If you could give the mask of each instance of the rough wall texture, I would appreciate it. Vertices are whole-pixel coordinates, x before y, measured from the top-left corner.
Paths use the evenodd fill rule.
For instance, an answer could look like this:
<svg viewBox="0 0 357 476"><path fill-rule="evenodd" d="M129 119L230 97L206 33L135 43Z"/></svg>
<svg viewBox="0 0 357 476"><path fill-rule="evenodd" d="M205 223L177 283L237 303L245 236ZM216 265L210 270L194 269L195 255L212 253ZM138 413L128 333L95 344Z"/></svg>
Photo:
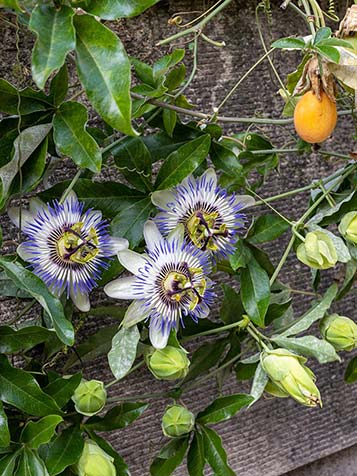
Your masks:
<svg viewBox="0 0 357 476"><path fill-rule="evenodd" d="M262 400L253 407L228 423L218 426L228 452L230 464L241 476L278 476L305 464L336 452L357 442L355 401L357 396L357 387L342 385L342 377L345 364L336 364L323 366L314 365L324 404L322 410L311 410L300 407L292 400ZM199 49L199 71L189 93L199 109L209 112L218 104L228 90L257 59L262 53L253 13L257 2L237 0L208 26L206 32L213 39L226 41L227 47L221 50L200 40ZM111 27L121 36L129 53L149 62L163 54L163 50L154 46L157 41L173 32L167 21L172 14L183 11L198 10L214 2L171 0L162 2L139 18L111 23ZM125 430L112 435L111 441L130 465L133 476L148 475L148 464L164 440L160 428L160 418L166 402L154 402L151 407L137 423ZM282 102L277 92L278 84L265 62L244 82L222 112L232 116L250 116L258 113L279 118ZM327 175L340 165L341 161L323 159L314 155L282 157L280 174L272 175L262 194L267 196L310 183L312 179ZM162 390L162 384L154 381L144 369L111 388L112 395L136 395ZM275 38L295 33L305 34L305 24L288 10L284 13L279 10L280 0L273 3L273 19L271 34ZM12 68L16 54L14 31L1 25L2 48L0 52L0 75L15 82ZM309 271L292 257L288 261L288 268L282 277L292 288L309 289ZM353 129L351 119L340 120L333 138L326 143L325 147L344 152L349 151ZM184 396L184 402L194 410L200 409L215 396L215 382L208 382ZM307 196L300 196L277 204L277 208L292 219L298 216L306 205ZM104 357L83 368L86 377L99 378L106 381L112 380ZM295 68L298 58L293 52L282 57L278 53L274 61L282 77ZM293 128L263 127L277 146L287 143ZM356 291L335 309L356 318ZM28 65L32 39L25 31L21 36L21 63ZM97 321L92 318L84 326L82 336L94 333L99 327L114 323L110 318ZM4 300L0 303L1 317L5 322L15 311L16 302ZM271 248L274 263L278 262L288 238L284 237ZM232 379L225 386L224 392L240 392L243 388ZM6 239L11 239L16 231L2 216ZM302 312L309 303L309 299L299 299L295 307L296 312ZM318 472L315 467L309 474L341 476L345 473L337 468L334 473ZM71 174L70 166L53 177L54 181ZM226 129L235 132L245 130L242 125ZM183 467L176 472L177 476L185 476L187 470ZM347 2L340 0L336 5L342 10ZM96 297L99 303L106 299L100 294ZM265 38L269 44L270 37L268 32Z"/></svg>

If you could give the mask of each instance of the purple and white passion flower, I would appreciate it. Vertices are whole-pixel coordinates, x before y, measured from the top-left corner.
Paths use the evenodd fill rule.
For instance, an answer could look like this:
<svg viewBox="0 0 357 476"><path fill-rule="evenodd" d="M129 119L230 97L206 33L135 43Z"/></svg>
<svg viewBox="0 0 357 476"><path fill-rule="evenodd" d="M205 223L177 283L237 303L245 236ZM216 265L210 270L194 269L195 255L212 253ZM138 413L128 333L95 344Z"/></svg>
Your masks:
<svg viewBox="0 0 357 476"><path fill-rule="evenodd" d="M127 310L123 322L124 327L129 327L143 320L150 319L149 331L150 339L153 346L160 349L165 347L172 328L176 328L185 315L189 315L194 321L208 316L214 296L212 288L213 284L208 275L212 269L208 253L203 252L185 241L184 236L184 229L182 225L178 227L165 238L161 234L153 220L148 220L144 226L144 235L147 247L146 254L139 254L130 250L123 250L118 253L119 262L134 275L134 276L119 278L107 284L104 290L109 297L120 299L133 299L132 303Z"/></svg>
<svg viewBox="0 0 357 476"><path fill-rule="evenodd" d="M100 211L89 209L84 212L84 204L80 202L74 192L70 193L63 203L54 200L51 204L46 204L37 199L30 200L30 210L20 210L16 207L9 209L9 216L16 225L20 226L21 215L21 228L27 239L19 245L17 251L20 257L29 263L34 273L43 280L53 294L60 297L65 291L80 311L87 312L90 308L89 294L95 286L101 275L102 270L108 268L108 258L128 247L128 240L121 238L111 237L108 233L109 223L103 219Z"/></svg>
<svg viewBox="0 0 357 476"><path fill-rule="evenodd" d="M187 177L181 184L169 190L155 191L152 195L152 202L160 209L160 213L155 217L155 221L161 233L165 236L173 230L181 223L184 227L186 240L201 250L208 251L219 259L225 257L234 251L234 244L238 238L238 232L245 228L246 215L241 213L244 208L254 205L254 199L248 195L228 195L227 191L217 185L217 177L214 169L210 168L197 179L192 176Z"/></svg>

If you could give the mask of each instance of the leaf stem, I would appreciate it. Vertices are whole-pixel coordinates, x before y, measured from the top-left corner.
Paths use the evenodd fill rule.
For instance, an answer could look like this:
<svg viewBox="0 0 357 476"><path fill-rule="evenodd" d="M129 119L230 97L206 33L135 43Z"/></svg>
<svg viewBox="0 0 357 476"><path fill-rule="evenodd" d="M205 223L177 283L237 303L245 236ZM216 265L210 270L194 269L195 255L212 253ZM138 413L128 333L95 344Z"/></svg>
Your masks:
<svg viewBox="0 0 357 476"><path fill-rule="evenodd" d="M276 268L273 274L270 279L270 287L274 283L280 272L292 248L296 238L296 234L292 234L292 236L283 254L281 259Z"/></svg>
<svg viewBox="0 0 357 476"><path fill-rule="evenodd" d="M109 388L125 378L126 377L135 371L139 369L144 365L145 361L143 360L142 360L139 362L131 368L129 372L123 377L119 379L115 379L107 384L106 383L105 388Z"/></svg>
<svg viewBox="0 0 357 476"><path fill-rule="evenodd" d="M235 328L240 326L245 323L245 319L243 319L236 322L222 326L218 327L219 328L212 329L195 334L191 336L184 337L181 342L185 342L194 338L199 337L217 334L218 333L228 331Z"/></svg>
<svg viewBox="0 0 357 476"><path fill-rule="evenodd" d="M69 185L63 194L59 202L61 204L63 204L66 199L80 177L82 171L83 170L79 169L76 174L73 178Z"/></svg>
<svg viewBox="0 0 357 476"><path fill-rule="evenodd" d="M156 46L161 46L169 43L189 34L194 33L200 32L209 21L215 16L219 13L227 6L233 1L231 0L225 0L213 10L198 23L191 27L181 31L173 35L158 42Z"/></svg>

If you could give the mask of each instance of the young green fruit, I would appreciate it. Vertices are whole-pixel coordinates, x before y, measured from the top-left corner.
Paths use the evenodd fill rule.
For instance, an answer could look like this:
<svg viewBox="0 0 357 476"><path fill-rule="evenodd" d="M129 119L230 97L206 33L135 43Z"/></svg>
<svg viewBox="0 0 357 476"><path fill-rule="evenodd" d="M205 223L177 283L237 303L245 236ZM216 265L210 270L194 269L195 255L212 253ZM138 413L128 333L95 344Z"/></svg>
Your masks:
<svg viewBox="0 0 357 476"><path fill-rule="evenodd" d="M348 351L352 351L356 347L357 341L357 326L354 321L347 317L336 314L324 317L320 324L320 331L325 340L332 344L336 350L341 351L343 350Z"/></svg>
<svg viewBox="0 0 357 476"><path fill-rule="evenodd" d="M77 464L72 468L75 474L79 476L117 476L116 469L113 463L114 459L102 450L94 441L90 440L86 440L84 446L82 454Z"/></svg>
<svg viewBox="0 0 357 476"><path fill-rule="evenodd" d="M347 240L355 244L357 244L357 211L353 211L348 213L342 218L342 219L338 228L341 235Z"/></svg>
<svg viewBox="0 0 357 476"><path fill-rule="evenodd" d="M92 380L88 381L83 378L81 382L76 389L73 396L72 395L72 400L75 404L75 408L78 413L88 416L94 415L102 410L106 403L107 394L104 386L103 382L96 380Z"/></svg>
<svg viewBox="0 0 357 476"><path fill-rule="evenodd" d="M162 419L162 430L165 436L172 438L180 437L189 433L194 428L195 418L192 412L191 412L183 406L175 404L167 407Z"/></svg>
<svg viewBox="0 0 357 476"><path fill-rule="evenodd" d="M157 379L170 380L182 379L187 375L190 363L188 358L184 349L171 346L167 346L163 349L157 349L147 356L147 360L148 368Z"/></svg>
<svg viewBox="0 0 357 476"><path fill-rule="evenodd" d="M327 269L335 266L338 259L335 246L330 236L322 231L315 231L307 233L304 242L300 244L297 249L297 258L302 262L308 266L315 269Z"/></svg>

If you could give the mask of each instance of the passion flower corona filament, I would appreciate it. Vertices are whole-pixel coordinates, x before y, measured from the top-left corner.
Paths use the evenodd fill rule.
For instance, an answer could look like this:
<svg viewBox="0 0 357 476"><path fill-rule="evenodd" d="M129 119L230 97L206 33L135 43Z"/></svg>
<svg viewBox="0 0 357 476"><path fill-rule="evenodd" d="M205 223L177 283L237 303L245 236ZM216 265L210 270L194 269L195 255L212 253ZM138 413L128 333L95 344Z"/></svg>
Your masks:
<svg viewBox="0 0 357 476"><path fill-rule="evenodd" d="M22 211L22 229L27 238L17 249L18 254L31 265L34 273L44 281L54 295L59 296L64 292L70 297L79 310L86 312L90 309L89 295L101 275L102 270L108 267L107 258L128 247L128 242L124 239L111 237L108 233L108 222L102 219L101 212L90 209L84 212L84 204L78 201L77 197L72 191L62 204L55 200L52 204L46 204L35 200L30 203L30 211ZM19 211L16 207L9 211L10 218L19 226Z"/></svg>
<svg viewBox="0 0 357 476"><path fill-rule="evenodd" d="M130 250L119 251L118 258L122 265L135 276L119 278L106 285L104 290L109 297L120 299L134 299L133 303L129 307L122 322L124 326L129 327L145 319L150 319L150 325L149 332L152 345L156 348L164 348L167 343L168 337L172 328L176 328L184 316L190 315L194 321L208 316L214 295L212 289L212 281L207 277L211 270L211 265L208 254L201 251L184 240L184 230L182 225L177 228L164 240L155 223L149 219L144 226L144 235L147 247L147 254L141 255Z"/></svg>
<svg viewBox="0 0 357 476"><path fill-rule="evenodd" d="M171 190L156 191L152 195L152 202L162 211L156 216L155 220L161 233L165 236L173 230L181 223L184 227L186 240L203 251L208 251L217 256L224 257L233 252L233 244L237 241L239 230L243 229L247 217L240 212L245 208L254 204L254 199L250 196L229 195L225 190L217 186L217 177L215 171L210 168L200 177L196 179L192 176L185 179L182 183Z"/></svg>

